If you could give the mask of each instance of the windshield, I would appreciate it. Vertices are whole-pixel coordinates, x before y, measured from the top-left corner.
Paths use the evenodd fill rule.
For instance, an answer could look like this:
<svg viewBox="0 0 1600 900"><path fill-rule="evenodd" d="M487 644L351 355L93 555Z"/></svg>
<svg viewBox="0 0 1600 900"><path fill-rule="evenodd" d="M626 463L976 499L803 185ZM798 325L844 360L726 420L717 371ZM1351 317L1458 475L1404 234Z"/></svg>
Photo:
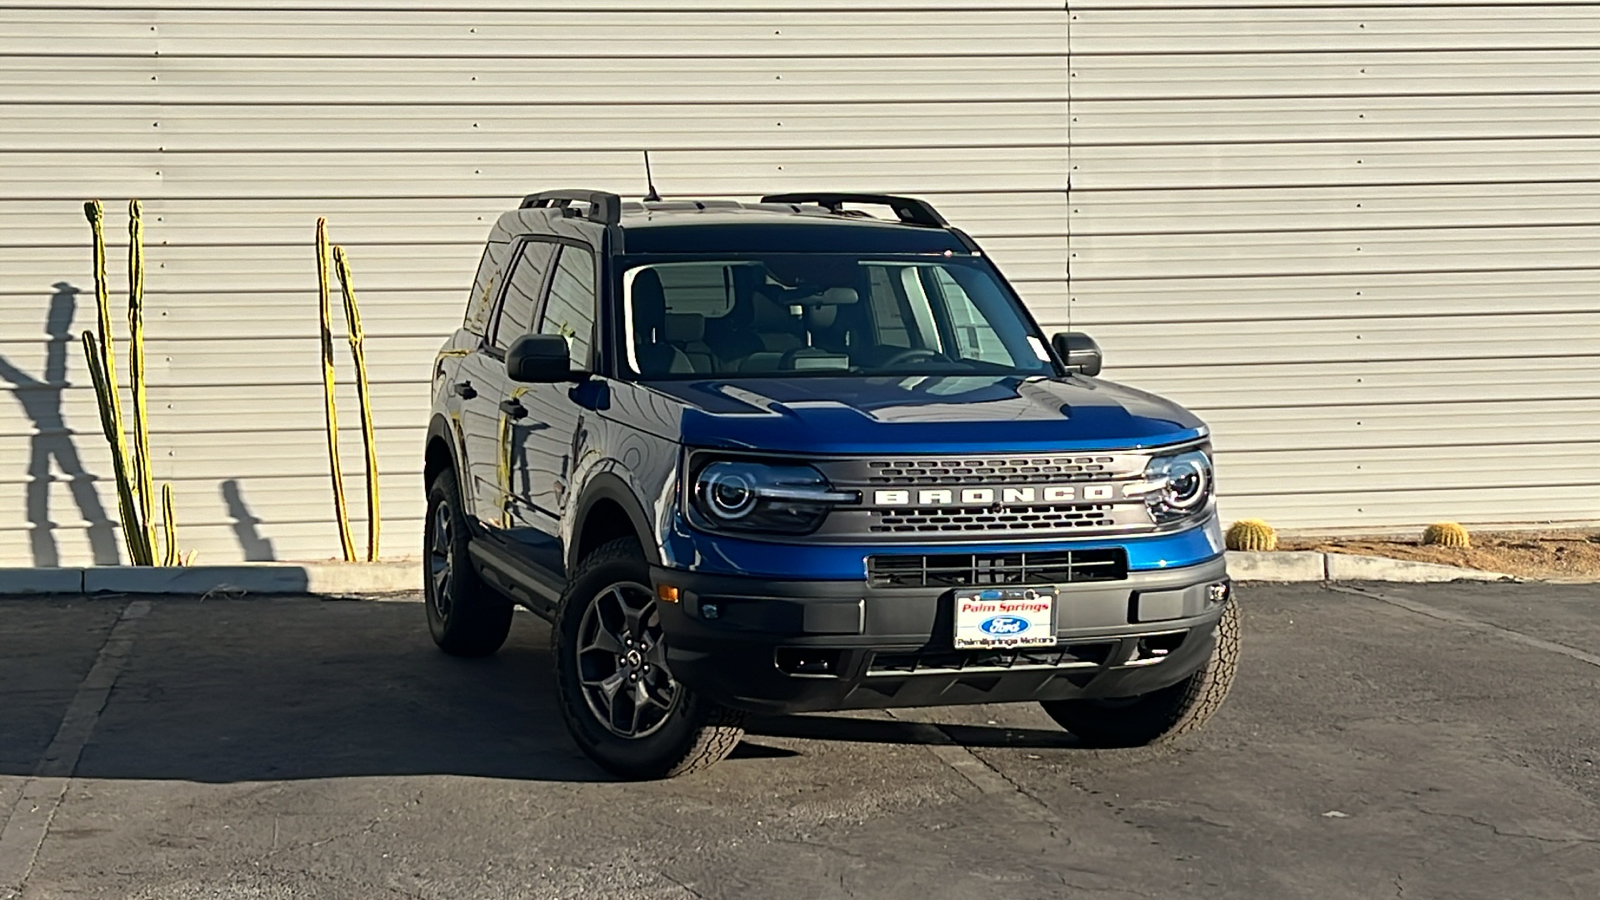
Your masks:
<svg viewBox="0 0 1600 900"><path fill-rule="evenodd" d="M816 253L700 260L624 258L625 364L644 379L689 379L711 376L762 377L852 374L869 375L1055 375L1046 346L1012 294L983 260L930 257L866 257Z"/></svg>

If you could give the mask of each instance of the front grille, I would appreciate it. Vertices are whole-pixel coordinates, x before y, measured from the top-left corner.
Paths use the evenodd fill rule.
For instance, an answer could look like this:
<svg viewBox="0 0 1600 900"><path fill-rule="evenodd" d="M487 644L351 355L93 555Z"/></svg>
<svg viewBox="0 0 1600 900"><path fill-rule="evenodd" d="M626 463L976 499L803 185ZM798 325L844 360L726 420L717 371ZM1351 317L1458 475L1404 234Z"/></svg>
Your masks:
<svg viewBox="0 0 1600 900"><path fill-rule="evenodd" d="M869 665L868 676L881 676L1030 669L1070 669L1093 668L1104 665L1119 644L1115 640L1061 646L1007 650L982 649L883 654L877 654Z"/></svg>
<svg viewBox="0 0 1600 900"><path fill-rule="evenodd" d="M1097 548L1076 550L999 553L962 553L870 556L867 561L868 583L876 587L957 587L1038 584L1060 584L1124 580L1127 576L1127 558L1123 548Z"/></svg>
<svg viewBox="0 0 1600 900"><path fill-rule="evenodd" d="M1076 529L1107 528L1116 526L1112 504L1064 504L1005 507L983 507L907 509L871 509L870 533L909 533L1068 531Z"/></svg>
<svg viewBox="0 0 1600 900"><path fill-rule="evenodd" d="M868 483L874 485L969 484L993 485L1038 482L1056 483L1106 480L1115 477L1113 456L1039 456L995 458L991 457L963 459L942 458L874 461L869 463Z"/></svg>

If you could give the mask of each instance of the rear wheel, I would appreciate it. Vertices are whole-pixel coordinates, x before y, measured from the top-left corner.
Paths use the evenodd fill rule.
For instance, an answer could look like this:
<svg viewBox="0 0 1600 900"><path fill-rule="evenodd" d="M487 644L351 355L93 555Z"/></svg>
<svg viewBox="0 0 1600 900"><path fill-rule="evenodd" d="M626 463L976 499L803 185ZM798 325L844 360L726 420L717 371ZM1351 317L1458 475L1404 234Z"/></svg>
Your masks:
<svg viewBox="0 0 1600 900"><path fill-rule="evenodd" d="M424 535L426 562L425 604L429 628L435 642L442 650L453 655L472 657L489 655L498 650L509 634L513 611L512 602L483 582L472 566L468 552L469 532L460 504L459 486L453 471L446 468L430 485Z"/></svg>
<svg viewBox="0 0 1600 900"><path fill-rule="evenodd" d="M552 637L558 689L565 722L582 750L604 768L630 780L672 777L707 768L726 757L742 738L742 714L701 698L673 678L668 668L656 597L650 585L648 564L636 539L614 540L597 549L576 568L562 597Z"/></svg>
<svg viewBox="0 0 1600 900"><path fill-rule="evenodd" d="M1234 681L1240 650L1240 632L1236 602L1230 601L1216 627L1217 644L1205 667L1175 685L1135 697L1104 700L1070 700L1042 702L1041 706L1060 725L1087 745L1099 747L1133 747L1165 742L1197 730L1220 708Z"/></svg>

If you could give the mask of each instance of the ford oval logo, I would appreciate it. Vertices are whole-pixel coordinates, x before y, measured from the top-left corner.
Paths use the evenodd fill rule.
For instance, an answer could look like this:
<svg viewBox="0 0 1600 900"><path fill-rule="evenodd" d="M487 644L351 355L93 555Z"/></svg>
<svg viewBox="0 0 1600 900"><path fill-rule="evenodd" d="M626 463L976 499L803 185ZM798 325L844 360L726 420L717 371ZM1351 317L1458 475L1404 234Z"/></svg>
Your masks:
<svg viewBox="0 0 1600 900"><path fill-rule="evenodd" d="M980 629L985 633L992 636L1016 635L1026 631L1030 626L1030 622L1025 619L1008 615L1001 615L989 618L980 624Z"/></svg>

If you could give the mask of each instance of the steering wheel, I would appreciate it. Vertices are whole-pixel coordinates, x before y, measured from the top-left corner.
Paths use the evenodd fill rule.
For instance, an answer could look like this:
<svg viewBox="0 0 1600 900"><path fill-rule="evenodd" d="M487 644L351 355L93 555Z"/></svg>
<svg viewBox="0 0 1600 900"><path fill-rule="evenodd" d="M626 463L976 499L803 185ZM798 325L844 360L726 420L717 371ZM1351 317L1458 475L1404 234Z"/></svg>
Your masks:
<svg viewBox="0 0 1600 900"><path fill-rule="evenodd" d="M900 364L917 360L943 358L943 354L933 350L924 348L912 348L901 351L879 365L884 368L888 368Z"/></svg>

